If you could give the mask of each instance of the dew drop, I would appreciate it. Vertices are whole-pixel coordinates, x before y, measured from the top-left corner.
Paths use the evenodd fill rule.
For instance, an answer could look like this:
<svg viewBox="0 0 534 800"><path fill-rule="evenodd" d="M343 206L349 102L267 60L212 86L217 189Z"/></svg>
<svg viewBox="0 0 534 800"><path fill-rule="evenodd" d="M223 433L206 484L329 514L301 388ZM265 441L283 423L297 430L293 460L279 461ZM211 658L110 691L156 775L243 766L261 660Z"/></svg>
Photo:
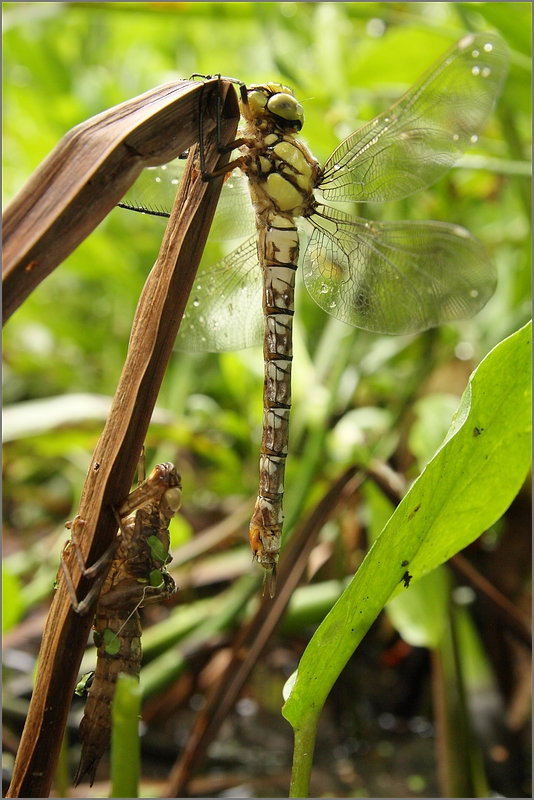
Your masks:
<svg viewBox="0 0 534 800"><path fill-rule="evenodd" d="M473 298L477 298L479 295L479 291L475 289L474 289L470 291L470 296Z"/></svg>
<svg viewBox="0 0 534 800"><path fill-rule="evenodd" d="M161 179L158 175L155 179L155 182L160 183L161 181Z"/></svg>
<svg viewBox="0 0 534 800"><path fill-rule="evenodd" d="M478 136L475 134L470 137L471 144L472 143L476 143L478 140Z"/></svg>
<svg viewBox="0 0 534 800"><path fill-rule="evenodd" d="M178 179L172 179L171 182L172 185L177 185L179 183Z"/></svg>
<svg viewBox="0 0 534 800"><path fill-rule="evenodd" d="M193 305L194 307L198 307L199 306L199 302L198 298L195 297L193 300Z"/></svg>
<svg viewBox="0 0 534 800"><path fill-rule="evenodd" d="M199 282L196 286L196 290L199 291L203 290L202 289L202 287L200 283Z"/></svg>
<svg viewBox="0 0 534 800"><path fill-rule="evenodd" d="M161 166L161 170L165 170L167 169L167 165L165 164Z"/></svg>
<svg viewBox="0 0 534 800"><path fill-rule="evenodd" d="M490 43L486 43L484 46L485 53L486 52L491 52L493 48L493 45Z"/></svg>
<svg viewBox="0 0 534 800"><path fill-rule="evenodd" d="M337 303L334 301L333 301L329 304L329 308L333 309L337 307Z"/></svg>
<svg viewBox="0 0 534 800"><path fill-rule="evenodd" d="M459 140L459 135L455 133L452 138L455 142Z"/></svg>
<svg viewBox="0 0 534 800"><path fill-rule="evenodd" d="M480 74L480 69L478 66L474 66L472 69L472 74L476 76Z"/></svg>
<svg viewBox="0 0 534 800"><path fill-rule="evenodd" d="M482 76L484 77L488 77L491 73L491 69L488 67L484 67L482 71Z"/></svg>
<svg viewBox="0 0 534 800"><path fill-rule="evenodd" d="M321 286L321 290L320 288L321 293L325 294L329 292L329 288L326 283L325 285L324 282Z"/></svg>
<svg viewBox="0 0 534 800"><path fill-rule="evenodd" d="M476 49L472 51L472 54L473 58L477 58L479 55L480 54L478 50L476 50Z"/></svg>

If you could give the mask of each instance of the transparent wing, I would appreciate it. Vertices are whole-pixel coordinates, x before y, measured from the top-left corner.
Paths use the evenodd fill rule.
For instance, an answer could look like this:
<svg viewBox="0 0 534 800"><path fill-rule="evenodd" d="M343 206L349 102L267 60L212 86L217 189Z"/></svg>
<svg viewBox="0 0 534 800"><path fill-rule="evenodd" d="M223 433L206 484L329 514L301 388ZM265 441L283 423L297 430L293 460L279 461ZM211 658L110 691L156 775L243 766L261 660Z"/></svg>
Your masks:
<svg viewBox="0 0 534 800"><path fill-rule="evenodd" d="M144 169L136 181L123 198L120 205L133 211L153 213L162 216L169 216L185 166L185 159L177 159L164 165ZM210 239L217 241L248 236L254 228L255 218L248 187L248 180L240 170L235 170L225 179L210 233Z"/></svg>
<svg viewBox="0 0 534 800"><path fill-rule="evenodd" d="M169 216L172 208L179 184L185 168L185 159L177 159L161 166L145 168L122 199L121 206L131 210L141 212L145 211Z"/></svg>
<svg viewBox="0 0 534 800"><path fill-rule="evenodd" d="M262 343L263 336L262 282L255 237L251 237L217 264L199 270L184 315L176 341L175 349L187 351L224 352L242 349Z"/></svg>
<svg viewBox="0 0 534 800"><path fill-rule="evenodd" d="M378 333L395 334L415 333L442 324L468 318L478 312L493 294L496 286L496 271L483 246L462 227L445 223L429 222L393 222L375 223L346 215L339 211L322 206L311 220L315 228L304 258L303 279L308 292L318 305L331 315L353 326Z"/></svg>
<svg viewBox="0 0 534 800"><path fill-rule="evenodd" d="M509 57L505 43L495 34L477 33L466 36L392 107L343 141L325 163L319 188L326 200L345 201L385 201L404 198L438 180L467 148L474 143L485 124L499 95L508 70Z"/></svg>

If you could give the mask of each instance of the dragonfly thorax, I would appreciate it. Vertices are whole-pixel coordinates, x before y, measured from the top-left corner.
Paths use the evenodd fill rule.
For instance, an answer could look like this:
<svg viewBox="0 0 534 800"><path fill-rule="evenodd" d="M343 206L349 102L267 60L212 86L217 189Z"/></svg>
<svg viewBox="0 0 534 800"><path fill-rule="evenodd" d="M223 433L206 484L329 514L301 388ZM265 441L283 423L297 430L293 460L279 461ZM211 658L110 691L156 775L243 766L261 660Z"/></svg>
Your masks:
<svg viewBox="0 0 534 800"><path fill-rule="evenodd" d="M251 196L256 213L261 215L267 213L286 214L290 217L309 216L315 208L316 204L313 192L319 173L319 164L305 145L294 134L300 129L303 119L302 108L288 88L277 84L248 88L248 106L242 110L247 123L243 132L245 143L240 149L243 156L241 167L249 179Z"/></svg>

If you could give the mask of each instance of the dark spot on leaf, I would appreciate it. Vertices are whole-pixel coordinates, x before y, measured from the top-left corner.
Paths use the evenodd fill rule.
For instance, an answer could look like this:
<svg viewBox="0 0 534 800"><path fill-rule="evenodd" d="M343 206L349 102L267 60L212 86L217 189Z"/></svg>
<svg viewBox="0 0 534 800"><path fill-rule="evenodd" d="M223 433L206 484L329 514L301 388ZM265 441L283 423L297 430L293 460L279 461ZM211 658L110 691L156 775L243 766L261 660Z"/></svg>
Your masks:
<svg viewBox="0 0 534 800"><path fill-rule="evenodd" d="M408 566L409 562L408 560L404 560L401 564L402 567L404 567Z"/></svg>
<svg viewBox="0 0 534 800"><path fill-rule="evenodd" d="M408 520L411 520L419 510L421 506L421 504L418 504L413 510L408 517Z"/></svg>
<svg viewBox="0 0 534 800"><path fill-rule="evenodd" d="M473 431L473 435L474 437L478 437L482 433L484 429L482 428L474 427Z"/></svg>
<svg viewBox="0 0 534 800"><path fill-rule="evenodd" d="M402 577L402 579L405 588L408 588L413 576L410 575L408 571L406 571Z"/></svg>

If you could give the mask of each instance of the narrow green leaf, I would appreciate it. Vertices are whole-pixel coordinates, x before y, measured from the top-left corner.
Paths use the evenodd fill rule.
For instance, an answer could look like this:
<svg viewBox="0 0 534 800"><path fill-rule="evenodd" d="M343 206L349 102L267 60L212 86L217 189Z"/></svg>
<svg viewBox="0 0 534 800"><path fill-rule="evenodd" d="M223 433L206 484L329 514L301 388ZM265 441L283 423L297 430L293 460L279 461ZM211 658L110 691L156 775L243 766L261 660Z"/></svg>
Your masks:
<svg viewBox="0 0 534 800"><path fill-rule="evenodd" d="M118 678L112 705L111 773L112 786L110 797L131 798L138 797L138 786L140 771L140 757L139 724L141 701L141 691L137 677L121 673Z"/></svg>
<svg viewBox="0 0 534 800"><path fill-rule="evenodd" d="M437 723L441 729L442 747L440 751L441 769L445 778L444 790L445 796L456 797L488 797L489 792L480 745L477 741L470 715L468 689L466 684L464 647L468 644L469 635L475 633L465 608L451 603L448 608L447 623L444 627L444 634L434 654L434 680L433 693L437 698ZM471 699L478 708L482 697L474 695Z"/></svg>
<svg viewBox="0 0 534 800"><path fill-rule="evenodd" d="M495 347L472 375L445 441L403 500L372 547L354 579L312 638L301 660L294 688L282 711L297 733L304 726L310 732L310 719L317 721L324 702L338 675L384 605L396 591L404 591L403 575L408 571L414 580L431 571L471 542L503 514L521 487L530 464L530 410L531 406L530 359L531 329L528 325ZM314 742L307 739L296 758L312 758Z"/></svg>

